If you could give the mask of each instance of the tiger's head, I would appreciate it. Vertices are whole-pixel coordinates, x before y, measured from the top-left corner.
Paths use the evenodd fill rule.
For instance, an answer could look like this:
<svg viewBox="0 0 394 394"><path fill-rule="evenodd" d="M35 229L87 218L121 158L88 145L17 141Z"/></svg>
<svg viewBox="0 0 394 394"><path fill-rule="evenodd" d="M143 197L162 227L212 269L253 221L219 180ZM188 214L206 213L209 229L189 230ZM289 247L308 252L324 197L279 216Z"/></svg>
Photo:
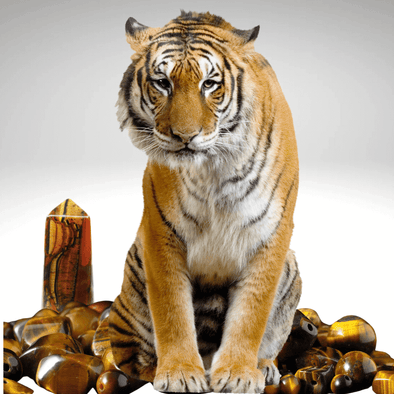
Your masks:
<svg viewBox="0 0 394 394"><path fill-rule="evenodd" d="M136 52L132 57L132 63L125 73L120 86L117 115L122 129L127 129L134 145L147 153L149 158L174 168L191 164L211 163L222 164L240 155L248 142L245 136L245 127L253 116L252 106L256 99L256 79L251 72L245 72L249 59L255 55L253 43L258 34L259 26L249 30L239 30L234 28L220 17L207 13L201 14L182 11L181 15L162 28L148 28L130 17L126 23L126 38L132 49Z"/></svg>

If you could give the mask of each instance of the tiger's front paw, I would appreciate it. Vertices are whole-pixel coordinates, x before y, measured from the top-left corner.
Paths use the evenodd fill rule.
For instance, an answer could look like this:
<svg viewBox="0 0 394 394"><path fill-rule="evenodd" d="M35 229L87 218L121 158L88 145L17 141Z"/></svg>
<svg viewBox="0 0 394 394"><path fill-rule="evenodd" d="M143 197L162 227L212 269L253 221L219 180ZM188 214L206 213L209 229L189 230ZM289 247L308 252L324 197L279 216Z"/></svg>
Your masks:
<svg viewBox="0 0 394 394"><path fill-rule="evenodd" d="M215 368L211 373L211 388L214 392L235 393L263 393L265 386L265 378L261 371L257 369L242 365L234 365L232 366Z"/></svg>
<svg viewBox="0 0 394 394"><path fill-rule="evenodd" d="M205 377L205 372L203 368L197 367L190 364L175 364L177 365L164 366L157 370L153 385L155 390L162 392L196 392L200 393L209 392L209 386Z"/></svg>

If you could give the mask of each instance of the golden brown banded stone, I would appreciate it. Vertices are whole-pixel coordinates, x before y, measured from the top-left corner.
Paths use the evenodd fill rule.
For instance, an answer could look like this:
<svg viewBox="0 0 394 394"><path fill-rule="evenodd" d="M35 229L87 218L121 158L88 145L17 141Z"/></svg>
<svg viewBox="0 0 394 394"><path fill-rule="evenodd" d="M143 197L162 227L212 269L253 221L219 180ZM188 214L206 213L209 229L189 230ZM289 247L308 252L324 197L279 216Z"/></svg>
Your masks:
<svg viewBox="0 0 394 394"><path fill-rule="evenodd" d="M97 380L96 386L96 390L98 394L128 394L136 390L146 384L147 382L130 378L122 372L118 370L113 370L109 371L106 371L101 374Z"/></svg>
<svg viewBox="0 0 394 394"><path fill-rule="evenodd" d="M22 348L24 351L41 337L51 334L58 333L70 334L71 332L70 322L68 318L61 316L54 316L50 317L38 317L32 318L27 321L22 333L22 338L21 342Z"/></svg>
<svg viewBox="0 0 394 394"><path fill-rule="evenodd" d="M344 394L352 392L352 381L350 377L346 375L342 374L338 374L340 375L335 375L331 382L330 387L332 392L336 394Z"/></svg>
<svg viewBox="0 0 394 394"><path fill-rule="evenodd" d="M301 308L298 310L302 313L318 328L323 324L318 314L315 310L308 308Z"/></svg>
<svg viewBox="0 0 394 394"><path fill-rule="evenodd" d="M5 378L3 378L3 384L4 394L31 394L35 391L21 384L9 379Z"/></svg>
<svg viewBox="0 0 394 394"><path fill-rule="evenodd" d="M24 319L20 319L14 322L13 327L14 337L17 341L21 343L23 330L26 324L30 319L31 318L22 318Z"/></svg>
<svg viewBox="0 0 394 394"><path fill-rule="evenodd" d="M384 371L382 370L377 373L373 381L372 386L373 391L377 394L393 394L394 392L394 371Z"/></svg>
<svg viewBox="0 0 394 394"><path fill-rule="evenodd" d="M23 367L21 362L18 356L12 351L8 349L4 349L3 354L3 369L4 377L8 379L10 379L16 381L20 380L23 374Z"/></svg>
<svg viewBox="0 0 394 394"><path fill-rule="evenodd" d="M324 365L323 367L312 367L312 366L300 369L297 371L295 376L300 380L303 391L308 393L315 394L327 394L330 390L330 385L331 381L334 376L334 372L335 368L333 364L328 365Z"/></svg>
<svg viewBox="0 0 394 394"><path fill-rule="evenodd" d="M376 344L376 335L374 330L370 324L363 319L357 316L350 315L342 318L330 326L327 338L327 346L335 348L345 352L356 350L364 352L368 354L375 350Z"/></svg>
<svg viewBox="0 0 394 394"><path fill-rule="evenodd" d="M43 387L47 390L57 394L87 394L91 388L96 386L96 382L99 376L103 371L103 365L100 359L83 354L64 354L62 355L53 355L43 358L39 363L36 376L36 381L39 386Z"/></svg>
<svg viewBox="0 0 394 394"><path fill-rule="evenodd" d="M43 307L59 311L70 301L79 301L85 304L90 304L93 300L93 291L91 257L91 239L90 216L71 200L67 199L52 211L47 218L45 232L45 252L43 294Z"/></svg>
<svg viewBox="0 0 394 394"><path fill-rule="evenodd" d="M92 347L92 353L96 356L101 358L106 350L110 348L111 347L109 333L109 326L108 319L104 319L97 329L93 338Z"/></svg>
<svg viewBox="0 0 394 394"><path fill-rule="evenodd" d="M86 306L80 306L82 307L77 307L61 312L60 315L66 317L70 320L72 336L76 339L85 332L89 330L95 330L98 326L99 319L100 315L97 311L91 309Z"/></svg>
<svg viewBox="0 0 394 394"><path fill-rule="evenodd" d="M280 392L280 386L279 384L277 385L269 385L265 387L264 394L279 394Z"/></svg>
<svg viewBox="0 0 394 394"><path fill-rule="evenodd" d="M349 376L352 380L352 388L357 390L361 390L370 387L375 376L377 372L377 368L375 363L369 355L363 352L359 351L352 351L345 354L339 361L336 366L335 371L335 375L343 374Z"/></svg>
<svg viewBox="0 0 394 394"><path fill-rule="evenodd" d="M316 345L319 345L324 348L328 346L327 343L327 339L330 328L330 325L325 324L323 323L318 329L318 331Z"/></svg>
<svg viewBox="0 0 394 394"><path fill-rule="evenodd" d="M280 393L283 394L296 394L300 393L301 387L301 383L299 379L295 376L292 374L287 374L280 379Z"/></svg>
<svg viewBox="0 0 394 394"><path fill-rule="evenodd" d="M3 342L3 348L6 349L12 350L18 357L22 354L22 350L21 346L19 342L13 339L4 339Z"/></svg>
<svg viewBox="0 0 394 394"><path fill-rule="evenodd" d="M91 355L93 355L92 350L92 344L94 336L96 331L94 330L88 330L88 331L78 337L78 340L81 344L83 348L83 353Z"/></svg>
<svg viewBox="0 0 394 394"><path fill-rule="evenodd" d="M14 335L13 328L12 324L8 322L3 322L3 338L6 339L15 339Z"/></svg>
<svg viewBox="0 0 394 394"><path fill-rule="evenodd" d="M394 360L388 353L380 351L373 351L370 355L371 357L374 361L377 366L378 371L383 370L387 370L394 371Z"/></svg>
<svg viewBox="0 0 394 394"><path fill-rule="evenodd" d="M106 349L102 356L101 360L102 360L104 367L104 371L115 370L119 370L119 368L117 367L115 362L113 353L112 348L107 348L109 349Z"/></svg>
<svg viewBox="0 0 394 394"><path fill-rule="evenodd" d="M296 358L295 361L297 370L303 368L310 366L317 367L322 367L325 365L331 365L331 364L335 366L339 360L343 355L341 352L336 349L328 347L324 349L320 348L314 348L309 349Z"/></svg>
<svg viewBox="0 0 394 394"><path fill-rule="evenodd" d="M105 300L106 301L99 301L88 305L89 308L95 310L101 314L102 312L111 306L113 302Z"/></svg>
<svg viewBox="0 0 394 394"><path fill-rule="evenodd" d="M57 312L51 309L45 308L44 308L40 310L32 317L46 317L57 316L58 314Z"/></svg>
<svg viewBox="0 0 394 394"><path fill-rule="evenodd" d="M30 346L33 347L38 347L51 346L63 349L73 353L83 353L83 348L79 341L75 339L70 335L60 332L57 333L49 334L41 337Z"/></svg>
<svg viewBox="0 0 394 394"><path fill-rule="evenodd" d="M286 342L283 347L278 356L279 362L298 355L311 348L316 339L318 331L316 326L304 315L303 315L298 309L295 314L290 334Z"/></svg>

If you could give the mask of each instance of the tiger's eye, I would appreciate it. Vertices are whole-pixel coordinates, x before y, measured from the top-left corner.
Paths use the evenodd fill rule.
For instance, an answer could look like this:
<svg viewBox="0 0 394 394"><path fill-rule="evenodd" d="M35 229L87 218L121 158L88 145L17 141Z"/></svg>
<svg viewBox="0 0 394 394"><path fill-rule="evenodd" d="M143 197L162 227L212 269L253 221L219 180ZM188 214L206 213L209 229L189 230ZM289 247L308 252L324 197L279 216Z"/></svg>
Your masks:
<svg viewBox="0 0 394 394"><path fill-rule="evenodd" d="M334 377L331 382L330 387L332 392L336 394L345 394L351 392L352 392L352 381L350 377L346 375L342 374L341 374L334 376Z"/></svg>
<svg viewBox="0 0 394 394"><path fill-rule="evenodd" d="M297 371L295 376L299 379L304 392L316 394L325 394L329 392L330 384L331 381L334 376L334 365L326 365L322 367L308 367L300 369Z"/></svg>
<svg viewBox="0 0 394 394"><path fill-rule="evenodd" d="M136 390L146 383L146 382L127 377L123 372L116 370L110 370L102 373L97 380L96 387L96 391L100 394L128 394Z"/></svg>
<svg viewBox="0 0 394 394"><path fill-rule="evenodd" d="M4 377L3 380L3 384L4 394L32 394L33 390L25 386L10 379L8 379Z"/></svg>
<svg viewBox="0 0 394 394"><path fill-rule="evenodd" d="M73 308L72 309L63 311L60 315L66 317L70 320L72 336L76 339L85 332L89 330L93 330L97 328L100 315L98 312L85 306Z"/></svg>
<svg viewBox="0 0 394 394"><path fill-rule="evenodd" d="M335 375L343 374L349 376L352 380L353 384L352 385L355 389L359 390L370 387L377 371L377 368L375 363L369 355L363 352L357 351L351 351L353 352L346 353L339 361L336 366L335 371Z"/></svg>
<svg viewBox="0 0 394 394"><path fill-rule="evenodd" d="M108 317L101 322L101 323L97 329L93 338L92 345L91 347L93 355L94 355L101 358L106 350L111 347L109 335L109 328Z"/></svg>
<svg viewBox="0 0 394 394"><path fill-rule="evenodd" d="M335 348L345 352L357 350L370 354L376 348L376 335L374 330L370 324L363 319L357 316L346 316L332 324L329 330L327 338L327 346Z"/></svg>
<svg viewBox="0 0 394 394"><path fill-rule="evenodd" d="M301 383L299 379L295 376L292 374L287 374L280 379L280 393L283 394L297 394L300 392L301 388Z"/></svg>
<svg viewBox="0 0 394 394"><path fill-rule="evenodd" d="M108 308L110 308L113 302L111 301L107 301L99 301L88 305L89 308L95 310L101 314L102 312Z"/></svg>
<svg viewBox="0 0 394 394"><path fill-rule="evenodd" d="M21 379L23 372L23 367L18 356L12 351L8 349L4 349L3 354L3 369L4 377L12 380L17 381Z"/></svg>
<svg viewBox="0 0 394 394"><path fill-rule="evenodd" d="M216 81L209 79L205 81L204 80L203 87L206 89L208 89L212 87L216 84Z"/></svg>
<svg viewBox="0 0 394 394"><path fill-rule="evenodd" d="M299 311L303 313L309 320L311 320L314 325L319 328L322 324L323 324L318 314L315 310L308 308L300 308Z"/></svg>
<svg viewBox="0 0 394 394"><path fill-rule="evenodd" d="M171 88L171 84L167 79L163 78L163 79L156 80L157 84L161 87L166 90L169 90Z"/></svg>
<svg viewBox="0 0 394 394"><path fill-rule="evenodd" d="M379 371L376 375L373 381L372 387L373 391L377 394L390 394L394 393L394 371Z"/></svg>

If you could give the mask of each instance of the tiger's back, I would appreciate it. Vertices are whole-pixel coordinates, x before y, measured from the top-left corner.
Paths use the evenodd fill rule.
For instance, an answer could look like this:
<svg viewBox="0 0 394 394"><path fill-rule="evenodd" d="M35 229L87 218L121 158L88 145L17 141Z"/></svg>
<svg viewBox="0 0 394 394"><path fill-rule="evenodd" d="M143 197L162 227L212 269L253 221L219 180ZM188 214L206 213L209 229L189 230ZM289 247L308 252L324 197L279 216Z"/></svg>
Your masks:
<svg viewBox="0 0 394 394"><path fill-rule="evenodd" d="M249 378L236 375L252 392L262 389L263 375L278 379L272 363L288 335L301 288L297 265L289 246L293 225L292 219L298 187L298 159L291 114L273 71L268 62L252 48L259 28L248 31L237 30L221 18L209 14L183 13L161 29L150 29L130 18L126 27L128 41L136 53L122 81L118 104L118 117L122 127L128 129L134 145L147 152L149 159L143 180L144 212L137 238L128 255L121 295L115 300L110 317L111 339L115 360L124 371L138 378L155 382L155 388L165 391L200 391L208 388L203 369L211 367L211 390L220 390L224 363L239 365L241 352L244 365L262 365L263 374L249 372ZM244 344L238 337L242 329L249 342ZM233 381L226 381L227 388L237 391ZM240 314L248 321L246 328L239 322ZM269 335L271 344L263 343Z"/></svg>

